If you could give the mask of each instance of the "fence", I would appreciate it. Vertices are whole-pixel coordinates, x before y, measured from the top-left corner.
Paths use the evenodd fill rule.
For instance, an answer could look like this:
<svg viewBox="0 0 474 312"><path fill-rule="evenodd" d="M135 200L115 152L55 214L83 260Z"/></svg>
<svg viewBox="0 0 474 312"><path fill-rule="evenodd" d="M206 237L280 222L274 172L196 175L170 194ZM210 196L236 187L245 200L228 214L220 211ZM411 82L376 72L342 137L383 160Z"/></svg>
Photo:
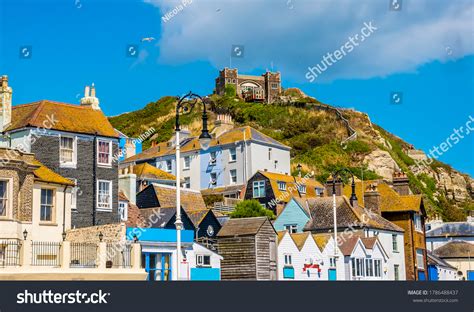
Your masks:
<svg viewBox="0 0 474 312"><path fill-rule="evenodd" d="M0 240L0 267L15 266L20 266L20 253L21 241L16 239L8 239L6 240Z"/></svg>
<svg viewBox="0 0 474 312"><path fill-rule="evenodd" d="M61 242L32 242L32 253L31 266L52 266L57 267L61 266Z"/></svg>
<svg viewBox="0 0 474 312"><path fill-rule="evenodd" d="M97 257L98 245L94 243L71 243L71 257L70 268L93 268L97 267Z"/></svg>
<svg viewBox="0 0 474 312"><path fill-rule="evenodd" d="M131 268L132 258L131 245L127 244L115 243L107 243L106 248L106 268Z"/></svg>

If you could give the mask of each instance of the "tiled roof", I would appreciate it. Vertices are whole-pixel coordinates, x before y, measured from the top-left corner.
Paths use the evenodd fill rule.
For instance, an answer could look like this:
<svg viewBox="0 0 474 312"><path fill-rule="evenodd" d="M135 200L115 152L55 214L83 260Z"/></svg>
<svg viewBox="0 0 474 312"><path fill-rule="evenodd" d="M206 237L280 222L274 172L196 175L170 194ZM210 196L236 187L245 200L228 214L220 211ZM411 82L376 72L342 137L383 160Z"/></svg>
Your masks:
<svg viewBox="0 0 474 312"><path fill-rule="evenodd" d="M301 233L294 233L290 234L290 235L298 248L300 250L302 249L306 241L310 236L310 232L305 232Z"/></svg>
<svg viewBox="0 0 474 312"><path fill-rule="evenodd" d="M278 243L282 242L281 241L284 237L287 232L287 230L281 230L283 231L278 231L277 234Z"/></svg>
<svg viewBox="0 0 474 312"><path fill-rule="evenodd" d="M274 145L284 149L289 149L291 148L279 142L268 136L249 126L232 129L223 133L219 137L211 139L210 147L224 145L245 140L247 141L251 140L257 142ZM167 155L175 155L175 147L169 144L169 142L161 142L155 146L138 154L124 160L125 163L147 160ZM200 150L200 145L198 137L192 137L182 141L180 147L182 153Z"/></svg>
<svg viewBox="0 0 474 312"><path fill-rule="evenodd" d="M176 176L172 174L166 172L147 163L142 163L133 166L133 173L135 173L139 179L146 179L167 180L176 180Z"/></svg>
<svg viewBox="0 0 474 312"><path fill-rule="evenodd" d="M90 107L63 103L45 100L27 104L12 106L12 124L6 129L9 131L26 127L37 127L69 132L89 134L96 134L100 136L118 137L117 133L101 110L95 110ZM54 122L48 122L48 120L54 120Z"/></svg>
<svg viewBox="0 0 474 312"><path fill-rule="evenodd" d="M300 194L298 191L297 185L306 185L306 194L301 194L303 198L317 197L315 188L320 188L324 190L324 186L316 180L308 178L301 177L297 177L289 175L278 173L263 171L257 171L269 179L272 188L276 198L281 201L288 202L291 197L300 197ZM278 182L286 182L286 191L281 191L278 186Z"/></svg>
<svg viewBox="0 0 474 312"><path fill-rule="evenodd" d="M367 249L373 249L373 248L377 241L377 237L361 237L361 240L364 245Z"/></svg>
<svg viewBox="0 0 474 312"><path fill-rule="evenodd" d="M201 223L208 213L211 213L211 209L201 209L197 210L186 210L186 212L191 221L196 228L198 228Z"/></svg>
<svg viewBox="0 0 474 312"><path fill-rule="evenodd" d="M452 241L440 247L439 247L433 251L433 254L439 257L444 259L453 258L472 258L474 254L474 244L464 241Z"/></svg>
<svg viewBox="0 0 474 312"><path fill-rule="evenodd" d="M229 186L212 188L201 190L202 195L221 194L225 194L241 192L244 189L245 185L241 184L237 185L231 185Z"/></svg>
<svg viewBox="0 0 474 312"><path fill-rule="evenodd" d="M374 180L370 181L360 181L356 182L356 195L360 204L363 202L363 194L367 185L372 184L377 184L377 189L381 197L381 212L387 212L410 211L420 212L422 205L422 199L421 195L400 195L387 184L380 180ZM351 184L344 185L344 195L350 198L351 192Z"/></svg>
<svg viewBox="0 0 474 312"><path fill-rule="evenodd" d="M331 238L332 237L331 234L323 233L319 233L315 234L312 234L312 236L320 250L323 251L327 244Z"/></svg>
<svg viewBox="0 0 474 312"><path fill-rule="evenodd" d="M339 245L340 252L341 251L344 256L350 256L353 251L356 245L359 240L359 237L357 236L353 236L351 237L341 241L343 242Z"/></svg>
<svg viewBox="0 0 474 312"><path fill-rule="evenodd" d="M336 196L336 211L338 226L338 228L359 227L359 228L365 226L375 229L403 232L404 230L400 227L392 223L381 216L366 209L360 206L352 207L345 196ZM333 230L333 201L332 197L317 197L315 198L309 198L305 201L307 205L306 209L308 209L310 213L310 219L304 228L304 230L313 231L318 231Z"/></svg>
<svg viewBox="0 0 474 312"><path fill-rule="evenodd" d="M435 265L440 267L444 267L452 270L456 270L457 269L444 260L433 254L432 252L428 251L427 252L427 264L430 265Z"/></svg>
<svg viewBox="0 0 474 312"><path fill-rule="evenodd" d="M38 161L34 161L35 164L39 166L39 168L34 171L34 173L36 180L41 182L58 184L71 186L75 186L74 182L60 175L48 168L44 165Z"/></svg>
<svg viewBox="0 0 474 312"><path fill-rule="evenodd" d="M443 237L450 236L448 237L465 236L474 236L474 224L469 222L448 222L444 223L438 227L433 228L427 231L426 232L426 237Z"/></svg>
<svg viewBox="0 0 474 312"><path fill-rule="evenodd" d="M236 218L228 220L223 226L217 235L219 237L239 236L248 235L256 235L262 226L268 219L267 217L253 217L251 218Z"/></svg>
<svg viewBox="0 0 474 312"><path fill-rule="evenodd" d="M181 206L188 211L195 210L207 210L205 203L200 192L195 190L185 189L181 188ZM164 185L152 184L158 199L160 207L176 207L176 187Z"/></svg>

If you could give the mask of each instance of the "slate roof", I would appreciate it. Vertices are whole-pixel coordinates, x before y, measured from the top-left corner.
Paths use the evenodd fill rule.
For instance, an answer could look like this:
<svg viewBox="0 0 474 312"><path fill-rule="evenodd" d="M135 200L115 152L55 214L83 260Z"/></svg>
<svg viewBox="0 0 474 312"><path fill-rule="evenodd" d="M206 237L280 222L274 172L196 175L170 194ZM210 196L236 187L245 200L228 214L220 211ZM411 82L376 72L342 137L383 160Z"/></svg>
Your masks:
<svg viewBox="0 0 474 312"><path fill-rule="evenodd" d="M116 132L106 117L101 110L95 110L90 107L51 101L47 100L40 101L27 104L17 105L12 107L12 120L11 124L6 131L10 131L27 127L35 127L46 128L55 130L93 135L96 133L100 136L113 137L117 138L118 136ZM47 122L53 118L54 122Z"/></svg>
<svg viewBox="0 0 474 312"><path fill-rule="evenodd" d="M149 227L157 228L161 228L165 226L173 217L176 213L176 211L175 207L156 207L152 208L141 208L140 210L140 214L143 220L147 220L147 222L150 222L151 216L153 215L157 216L156 217L152 219L156 220L155 224L148 224Z"/></svg>
<svg viewBox="0 0 474 312"><path fill-rule="evenodd" d="M261 174L270 180L271 186L276 198L282 200L280 201L288 202L291 197L317 197L315 188L320 188L324 190L324 186L316 180L308 178L301 177L297 177L289 175L278 173L263 171L257 171ZM297 185L306 185L306 194L299 194ZM281 191L278 186L278 181L286 183L286 191Z"/></svg>
<svg viewBox="0 0 474 312"><path fill-rule="evenodd" d="M176 176L160 169L147 163L142 163L133 166L133 173L136 174L138 179L146 179L167 180L176 180Z"/></svg>
<svg viewBox="0 0 474 312"><path fill-rule="evenodd" d="M435 265L441 267L447 268L449 269L456 270L456 268L444 260L433 254L432 252L428 251L427 252L427 264L430 265Z"/></svg>
<svg viewBox="0 0 474 312"><path fill-rule="evenodd" d="M217 235L217 237L242 236L247 235L256 235L262 226L268 219L267 217L254 217L250 218L239 218L229 219L223 226Z"/></svg>
<svg viewBox="0 0 474 312"><path fill-rule="evenodd" d="M399 232L405 232L402 228L396 225L377 214L360 206L352 207L345 196L336 196L336 209L338 228L347 228L351 227L358 228L365 226L375 229ZM302 201L296 201L300 203L300 206L303 202L307 207L302 207L310 212L310 219L303 229L306 231L325 231L333 229L333 201L332 197L317 197L315 198L308 198Z"/></svg>
<svg viewBox="0 0 474 312"><path fill-rule="evenodd" d="M398 212L407 211L422 212L422 195L399 195L396 191L383 181L379 180L370 180L368 181L360 181L356 182L356 195L360 203L364 202L363 201L363 195L366 187L370 184L376 184L379 193L381 197L381 212ZM345 196L350 197L351 193L351 185L347 183L344 187L343 192Z"/></svg>
<svg viewBox="0 0 474 312"><path fill-rule="evenodd" d="M247 141L251 141L259 143L268 144L284 149L290 150L290 147L287 146L268 136L249 126L244 126L227 131L223 133L218 137L211 140L210 147L224 145L238 142L246 140ZM161 142L155 146L136 155L130 157L124 160L124 163L140 161L157 158L158 157L175 154L175 147L169 144L169 142ZM182 153L200 150L200 145L198 137L192 137L182 141L180 147Z"/></svg>
<svg viewBox="0 0 474 312"><path fill-rule="evenodd" d="M474 258L474 244L468 242L462 241L452 241L439 247L433 251L434 255L444 259L455 258Z"/></svg>
<svg viewBox="0 0 474 312"><path fill-rule="evenodd" d="M449 236L447 237L470 236L474 236L474 223L466 222L446 222L440 226L426 231L426 237L444 237Z"/></svg>

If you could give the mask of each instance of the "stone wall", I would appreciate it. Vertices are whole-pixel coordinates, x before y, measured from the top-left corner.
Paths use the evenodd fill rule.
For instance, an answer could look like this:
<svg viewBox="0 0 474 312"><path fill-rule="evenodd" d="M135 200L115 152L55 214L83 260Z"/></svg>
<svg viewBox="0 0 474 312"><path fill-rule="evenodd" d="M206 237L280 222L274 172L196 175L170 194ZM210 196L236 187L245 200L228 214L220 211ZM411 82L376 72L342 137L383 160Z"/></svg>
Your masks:
<svg viewBox="0 0 474 312"><path fill-rule="evenodd" d="M121 241L125 239L126 231L126 227L125 223L118 223L116 224L109 224L89 227L72 229L67 232L66 240L73 242L100 242L99 233L103 233L103 242L116 242Z"/></svg>

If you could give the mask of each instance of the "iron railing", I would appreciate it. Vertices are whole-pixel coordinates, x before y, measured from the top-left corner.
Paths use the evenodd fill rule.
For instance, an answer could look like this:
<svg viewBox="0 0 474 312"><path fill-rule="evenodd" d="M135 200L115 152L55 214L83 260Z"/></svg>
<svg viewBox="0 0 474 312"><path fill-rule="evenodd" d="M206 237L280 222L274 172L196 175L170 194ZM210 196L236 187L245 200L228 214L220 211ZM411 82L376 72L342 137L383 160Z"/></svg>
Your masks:
<svg viewBox="0 0 474 312"><path fill-rule="evenodd" d="M20 253L21 241L17 239L5 239L0 241L0 267L19 266L20 264Z"/></svg>
<svg viewBox="0 0 474 312"><path fill-rule="evenodd" d="M93 268L97 267L97 257L98 245L95 243L71 243L71 257L70 268Z"/></svg>
<svg viewBox="0 0 474 312"><path fill-rule="evenodd" d="M32 242L32 253L31 266L50 266L57 267L61 266L61 242Z"/></svg>
<svg viewBox="0 0 474 312"><path fill-rule="evenodd" d="M106 250L107 255L106 256L106 268L131 268L131 245L123 243L107 243Z"/></svg>

